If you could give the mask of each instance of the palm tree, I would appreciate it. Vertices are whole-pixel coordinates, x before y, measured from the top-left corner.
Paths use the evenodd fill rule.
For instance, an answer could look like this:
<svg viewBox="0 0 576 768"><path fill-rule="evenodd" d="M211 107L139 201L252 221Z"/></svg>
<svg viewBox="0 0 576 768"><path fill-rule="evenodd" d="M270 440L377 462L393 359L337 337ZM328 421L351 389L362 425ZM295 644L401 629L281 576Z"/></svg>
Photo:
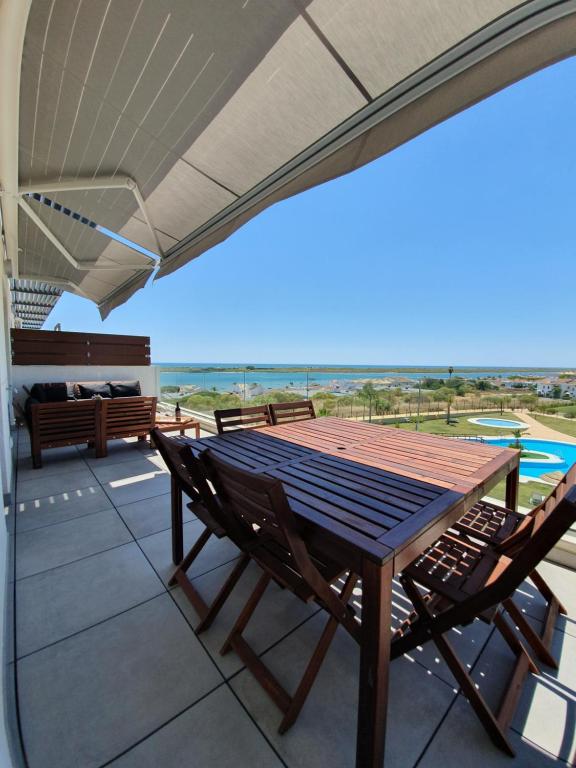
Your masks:
<svg viewBox="0 0 576 768"><path fill-rule="evenodd" d="M450 392L446 394L447 412L446 423L450 425L451 409L451 405L454 399L454 393Z"/></svg>
<svg viewBox="0 0 576 768"><path fill-rule="evenodd" d="M358 392L358 396L365 406L366 402L368 403L369 411L369 420L371 423L372 415L372 405L373 401L376 397L376 392L372 382L368 382L363 385L362 389Z"/></svg>
<svg viewBox="0 0 576 768"><path fill-rule="evenodd" d="M450 410L451 404L453 400L453 395L450 395L446 397L447 403L447 414L446 423L449 424L450 422ZM449 377L449 381L451 381L451 378L454 371L454 367L450 366L448 368Z"/></svg>

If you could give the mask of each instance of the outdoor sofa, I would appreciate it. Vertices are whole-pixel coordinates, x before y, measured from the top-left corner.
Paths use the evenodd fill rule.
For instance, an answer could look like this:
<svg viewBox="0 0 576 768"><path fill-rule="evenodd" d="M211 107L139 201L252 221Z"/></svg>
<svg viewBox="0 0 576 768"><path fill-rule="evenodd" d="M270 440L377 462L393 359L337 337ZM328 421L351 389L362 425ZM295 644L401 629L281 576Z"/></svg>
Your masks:
<svg viewBox="0 0 576 768"><path fill-rule="evenodd" d="M62 382L46 384L34 384L25 405L26 422L30 433L33 468L40 468L42 464L42 449L86 443L90 447L94 447L96 457L106 457L108 440L135 436L144 440L155 424L157 397L141 396L139 381L119 381L115 382Z"/></svg>

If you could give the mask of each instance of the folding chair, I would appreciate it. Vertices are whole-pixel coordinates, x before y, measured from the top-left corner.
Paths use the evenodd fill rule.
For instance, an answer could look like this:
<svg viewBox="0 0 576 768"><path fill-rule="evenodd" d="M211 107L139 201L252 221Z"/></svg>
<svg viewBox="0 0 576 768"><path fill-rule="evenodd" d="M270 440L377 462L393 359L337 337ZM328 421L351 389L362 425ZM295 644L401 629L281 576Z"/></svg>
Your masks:
<svg viewBox="0 0 576 768"><path fill-rule="evenodd" d="M263 571L262 575L221 649L222 656L233 648L284 715L278 731L282 734L294 723L310 691L339 624L358 641L360 627L348 602L358 577L354 574L343 571L342 567L317 551L309 550L300 536L298 524L288 503L282 483L278 480L256 475L236 468L222 461L208 450L200 455L206 465L231 525L239 525L245 532L244 546ZM299 684L293 694L289 694L270 670L247 643L243 633L271 580L288 589L305 602L315 601L328 612L330 616ZM337 591L336 584L344 579L343 587Z"/></svg>
<svg viewBox="0 0 576 768"><path fill-rule="evenodd" d="M270 412L268 405L255 406L221 410L215 410L214 413L218 434L222 434L229 431L236 431L240 429L253 428L265 426L270 426L272 423Z"/></svg>
<svg viewBox="0 0 576 768"><path fill-rule="evenodd" d="M556 504L558 497L564 493L566 487L574 483L576 476L576 466L571 468L545 500L538 506L525 515L487 502L479 502L453 526L456 531L489 546L497 547L498 552L513 557L529 534L537 520L544 515ZM512 599L507 603L506 608L540 660L554 669L559 665L552 655L550 649L554 629L558 615L568 613L564 607L538 571L534 570L529 577L546 602L542 633L540 636L527 621Z"/></svg>
<svg viewBox="0 0 576 768"><path fill-rule="evenodd" d="M512 550L509 536L508 552L501 552L498 548L474 543L467 537L456 532L444 534L412 563L400 576L400 581L415 610L395 633L392 640L391 655L392 660L429 640L433 640L494 743L510 755L515 755L506 737L506 731L513 717L525 678L529 671L537 673L538 669L518 636L506 621L504 611L508 611L516 622L516 613L510 610L511 596L576 520L576 464L567 475L567 482L557 489L553 501L534 517L531 526L523 529L522 536L516 538ZM490 709L472 680L466 668L458 659L446 636L452 628L470 623L476 618L495 624L517 658L514 669L496 714ZM423 595L418 586L426 588L427 594Z"/></svg>
<svg viewBox="0 0 576 768"><path fill-rule="evenodd" d="M274 425L296 421L315 419L316 417L314 406L311 400L270 404L271 419Z"/></svg>
<svg viewBox="0 0 576 768"><path fill-rule="evenodd" d="M208 605L193 585L187 575L189 569L212 536L223 538L229 535L222 525L222 512L218 501L209 486L203 465L195 458L189 446L181 446L158 430L152 429L152 438L176 484L191 500L187 506L205 526L204 530L178 566L169 582L169 586L179 585L200 617L200 621L194 630L198 633L205 631L210 626L249 563L249 557L244 551L212 603Z"/></svg>

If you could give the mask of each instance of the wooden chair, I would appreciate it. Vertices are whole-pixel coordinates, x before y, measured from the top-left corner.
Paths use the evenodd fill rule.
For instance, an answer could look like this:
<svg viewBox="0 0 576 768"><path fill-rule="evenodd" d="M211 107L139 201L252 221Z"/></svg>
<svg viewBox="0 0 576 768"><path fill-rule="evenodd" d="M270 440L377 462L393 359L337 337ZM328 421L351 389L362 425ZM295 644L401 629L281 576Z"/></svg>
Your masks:
<svg viewBox="0 0 576 768"><path fill-rule="evenodd" d="M157 397L136 396L134 397L124 397L101 400L102 425L101 432L102 444L100 452L102 456L107 456L107 440L116 439L130 437L138 437L143 440L149 435L155 424Z"/></svg>
<svg viewBox="0 0 576 768"><path fill-rule="evenodd" d="M307 420L316 418L314 406L312 400L269 404L273 424L276 425L290 422Z"/></svg>
<svg viewBox="0 0 576 768"><path fill-rule="evenodd" d="M268 405L262 405L248 407L220 410L215 410L214 413L218 434L222 434L229 431L236 431L240 429L253 428L268 426L272 424L270 412Z"/></svg>
<svg viewBox="0 0 576 768"><path fill-rule="evenodd" d="M154 443L165 462L177 487L183 491L190 499L188 507L204 525L204 530L178 566L169 582L169 586L179 585L201 619L195 629L198 634L207 629L212 623L249 563L249 557L244 552L211 604L207 604L188 578L187 572L212 536L223 538L227 536L227 532L222 525L222 512L218 501L209 486L203 465L196 459L188 446L180 446L157 429L153 429L151 435Z"/></svg>
<svg viewBox="0 0 576 768"><path fill-rule="evenodd" d="M567 475L567 482L558 488L552 502L543 509L513 542L513 548L509 540L506 551L500 551L499 547L473 543L468 537L457 532L444 534L401 574L400 580L415 610L396 632L392 640L391 659L395 658L433 640L494 743L509 754L515 755L506 737L506 731L513 717L525 678L529 671L537 673L538 669L519 638L505 619L505 610L516 620L516 614L510 611L511 596L576 520L576 464ZM471 623L475 618L494 623L516 656L516 663L496 714L492 712L464 666L458 659L446 636L452 628ZM417 584L428 591L424 596Z"/></svg>
<svg viewBox="0 0 576 768"><path fill-rule="evenodd" d="M208 450L201 455L213 480L227 517L226 526L233 525L244 531L243 547L264 571L221 649L222 656L233 648L284 715L278 731L283 734L295 721L308 695L339 624L343 625L358 642L360 627L348 602L357 580L355 574L343 572L341 566L319 553L308 549L300 536L297 522L290 508L282 484L279 480L256 475L233 467L219 459ZM328 612L330 616L299 685L293 695L289 694L270 670L247 643L243 633L271 580L288 589L305 602L315 601ZM344 578L344 583L340 591L335 591L336 584Z"/></svg>
<svg viewBox="0 0 576 768"><path fill-rule="evenodd" d="M574 483L576 476L576 465L562 479L556 487L542 503L525 515L487 502L480 501L453 526L455 530L480 543L497 548L498 552L512 557L518 552L539 518L546 515L569 485ZM567 613L565 608L540 574L535 570L528 576L546 602L542 633L537 633L511 599L506 606L508 611L539 659L547 665L557 669L558 665L550 650L554 629L558 615Z"/></svg>

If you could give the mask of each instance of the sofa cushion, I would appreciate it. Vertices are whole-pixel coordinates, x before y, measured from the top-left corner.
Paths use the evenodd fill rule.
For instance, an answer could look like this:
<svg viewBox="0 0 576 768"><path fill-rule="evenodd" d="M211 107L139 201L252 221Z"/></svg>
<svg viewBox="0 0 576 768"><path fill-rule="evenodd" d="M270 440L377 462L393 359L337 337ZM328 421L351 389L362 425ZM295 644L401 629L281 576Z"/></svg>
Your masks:
<svg viewBox="0 0 576 768"><path fill-rule="evenodd" d="M136 380L131 381L121 381L109 382L112 398L122 397L132 397L141 395L140 381Z"/></svg>
<svg viewBox="0 0 576 768"><path fill-rule="evenodd" d="M66 383L62 382L58 382L56 383L50 383L34 384L30 392L31 397L38 401L39 403L56 402L64 402L68 400L68 389Z"/></svg>
<svg viewBox="0 0 576 768"><path fill-rule="evenodd" d="M111 398L111 394L110 385L105 382L82 382L77 385L79 390L81 399L90 399L95 396L99 396L103 398Z"/></svg>

